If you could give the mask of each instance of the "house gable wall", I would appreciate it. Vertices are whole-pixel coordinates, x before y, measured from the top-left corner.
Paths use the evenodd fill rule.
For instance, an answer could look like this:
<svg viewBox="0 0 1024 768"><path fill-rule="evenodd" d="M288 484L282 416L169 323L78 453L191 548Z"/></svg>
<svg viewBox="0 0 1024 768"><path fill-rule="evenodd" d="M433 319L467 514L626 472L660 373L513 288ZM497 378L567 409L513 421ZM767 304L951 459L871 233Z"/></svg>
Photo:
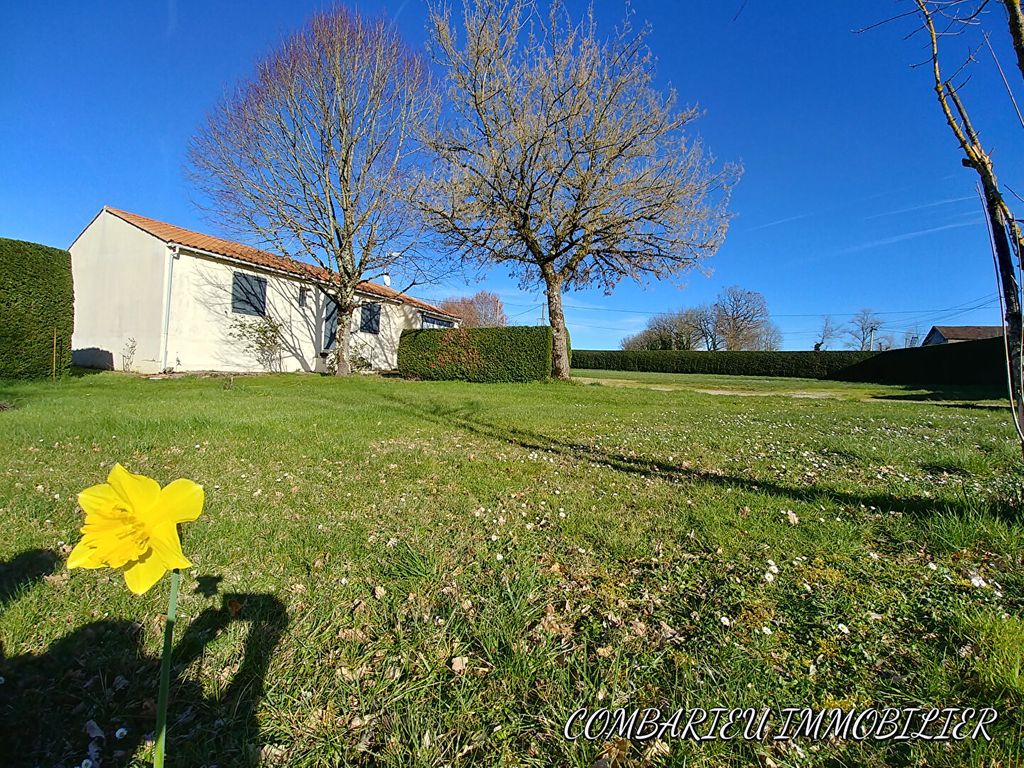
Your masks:
<svg viewBox="0 0 1024 768"><path fill-rule="evenodd" d="M162 339L165 293L166 245L158 239L106 211L102 211L70 247L75 294L73 347L72 358L75 364L90 367L121 369L126 366L140 372L158 372L162 366ZM127 358L132 338L135 344L134 354Z"/></svg>

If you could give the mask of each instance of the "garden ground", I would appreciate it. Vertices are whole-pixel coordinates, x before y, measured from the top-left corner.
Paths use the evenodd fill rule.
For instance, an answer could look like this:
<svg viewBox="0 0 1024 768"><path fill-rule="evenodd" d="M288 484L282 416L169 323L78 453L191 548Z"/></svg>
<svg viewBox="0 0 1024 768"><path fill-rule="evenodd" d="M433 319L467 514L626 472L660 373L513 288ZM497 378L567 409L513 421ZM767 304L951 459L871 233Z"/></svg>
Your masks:
<svg viewBox="0 0 1024 768"><path fill-rule="evenodd" d="M80 765L91 745L105 765L146 761L167 582L137 598L111 570L66 572L62 562L82 523L75 493L104 479L115 461L166 483L183 475L205 485L205 514L184 528L184 548L195 567L184 575L176 638L170 765L586 766L627 746L564 740L563 725L577 707L779 707L992 706L999 711L992 742L666 741L633 745L616 765L1016 765L1022 756L1024 549L1019 449L997 394L802 381L581 371L574 384L476 385L361 377L344 380L297 375L149 380L109 372L56 382L1 384L0 455L0 673L0 740L13 764Z"/></svg>

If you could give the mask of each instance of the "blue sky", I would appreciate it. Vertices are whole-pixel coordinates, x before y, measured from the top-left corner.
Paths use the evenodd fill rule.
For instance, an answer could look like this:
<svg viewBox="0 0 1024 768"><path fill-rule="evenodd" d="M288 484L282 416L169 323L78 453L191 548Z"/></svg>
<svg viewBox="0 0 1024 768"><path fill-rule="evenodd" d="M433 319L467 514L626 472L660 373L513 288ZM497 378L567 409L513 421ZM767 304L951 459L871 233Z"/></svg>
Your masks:
<svg viewBox="0 0 1024 768"><path fill-rule="evenodd" d="M852 32L907 6L887 0L811 3L788 0L692 0L684 2L633 1L637 18L650 21L660 83L675 86L683 103L700 105L705 114L693 127L720 160L741 161L746 171L733 197L734 218L725 244L703 272L693 272L680 284L621 285L610 297L596 291L572 293L565 299L570 330L576 348L615 348L623 335L641 329L649 314L710 301L722 288L735 284L764 293L789 350L808 348L825 312L842 321L864 306L876 309L897 336L912 325L998 323L993 267L973 173L960 167L958 150L937 108L927 69L909 66L926 58L923 39L904 40L907 23L860 35ZM109 2L16 3L4 8L5 45L0 48L0 235L66 247L104 204L216 234L195 206L182 170L187 141L224 89L250 72L254 62L325 3L308 2ZM991 58L984 50L964 97L988 145L995 150L1001 181L1024 193L1020 131ZM540 296L522 293L503 271L469 287L453 282L418 290L427 299L485 288L499 292L514 323L540 319ZM364 13L386 12L414 46L424 42L426 13L421 1L351 3ZM989 18L994 43L1014 87L1019 84L1000 14ZM623 2L597 1L599 27L608 29L624 15Z"/></svg>

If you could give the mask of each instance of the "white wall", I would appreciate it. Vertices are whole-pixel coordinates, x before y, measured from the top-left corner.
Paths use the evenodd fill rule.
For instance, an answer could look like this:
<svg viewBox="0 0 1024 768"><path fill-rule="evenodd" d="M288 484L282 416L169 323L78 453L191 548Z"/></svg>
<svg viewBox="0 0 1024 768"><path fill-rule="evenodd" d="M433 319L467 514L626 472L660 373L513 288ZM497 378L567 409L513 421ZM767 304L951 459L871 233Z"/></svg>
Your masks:
<svg viewBox="0 0 1024 768"><path fill-rule="evenodd" d="M305 284L279 275L199 255L182 248L173 268L168 353L168 365L178 371L256 371L265 370L256 356L246 350L245 343L230 336L239 323L255 323L259 318L232 312L233 273L240 272L261 276L267 281L267 312L282 325L284 333L282 355L275 367L283 371L315 371L323 329L324 303L318 291L310 290L306 307L298 307L298 292Z"/></svg>
<svg viewBox="0 0 1024 768"><path fill-rule="evenodd" d="M324 325L328 303L327 297L312 285L298 280L204 255L195 254L183 248L173 270L168 365L179 371L259 371L265 369L259 360L245 349L245 344L230 337L238 322L256 322L259 318L233 313L231 305L233 273L243 272L260 276L267 280L267 312L282 326L284 337L282 354L277 369L284 371L326 371L326 362L323 356ZM360 332L361 312L358 308L353 313L350 342L350 355L359 354L369 360L374 370L396 369L398 342L403 329L420 327L420 312L411 307L381 300L377 297L358 295L359 300L381 304L380 332L376 334ZM306 307L299 307L298 296L301 287L309 288Z"/></svg>
<svg viewBox="0 0 1024 768"><path fill-rule="evenodd" d="M158 372L162 366L162 338L166 259L166 248L163 242L104 210L96 218L71 246L75 301L72 361L82 366L122 369L130 337L137 343L131 369L146 372Z"/></svg>
<svg viewBox="0 0 1024 768"><path fill-rule="evenodd" d="M392 370L397 368L397 353L401 332L405 329L417 329L421 327L421 316L419 311L408 305L381 302L381 312L379 334L360 333L361 310L357 308L353 314L352 333L350 341L350 356L359 354L369 360L375 370ZM381 301L375 297L360 296L361 301L369 303Z"/></svg>

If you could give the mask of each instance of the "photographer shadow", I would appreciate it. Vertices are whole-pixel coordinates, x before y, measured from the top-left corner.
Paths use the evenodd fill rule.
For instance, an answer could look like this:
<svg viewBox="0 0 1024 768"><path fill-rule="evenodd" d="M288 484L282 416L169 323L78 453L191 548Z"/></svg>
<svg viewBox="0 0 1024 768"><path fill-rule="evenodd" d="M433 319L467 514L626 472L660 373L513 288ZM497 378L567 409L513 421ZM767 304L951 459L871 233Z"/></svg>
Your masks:
<svg viewBox="0 0 1024 768"><path fill-rule="evenodd" d="M155 706L160 658L146 653L143 625L125 620L101 620L90 623L53 642L44 651L5 658L0 648L0 739L8 766L77 766L87 758L106 768L146 759L155 726ZM181 635L173 650L167 753L175 765L241 766L258 765L261 746L256 710L263 695L265 675L274 651L288 622L284 606L273 594L231 593L222 595L220 608L205 608ZM218 673L187 674L191 664L205 655L208 646L239 622L249 624L240 661L232 654ZM19 586L34 582L46 574L24 570ZM0 606L19 592L0 583ZM26 552L0 567L2 575ZM197 592L206 593L201 582Z"/></svg>

